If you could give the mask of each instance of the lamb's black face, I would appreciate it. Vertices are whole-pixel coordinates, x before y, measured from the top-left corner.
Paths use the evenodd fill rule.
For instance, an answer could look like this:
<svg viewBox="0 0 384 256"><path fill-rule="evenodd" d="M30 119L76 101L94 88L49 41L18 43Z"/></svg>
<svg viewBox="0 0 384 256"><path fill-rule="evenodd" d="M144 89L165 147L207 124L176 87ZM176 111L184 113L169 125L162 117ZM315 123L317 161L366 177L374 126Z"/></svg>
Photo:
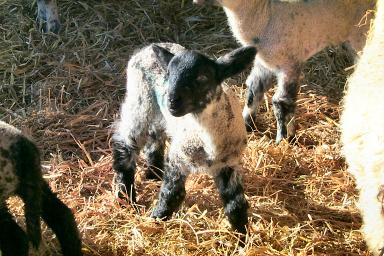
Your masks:
<svg viewBox="0 0 384 256"><path fill-rule="evenodd" d="M220 83L222 82L217 79L217 67L216 63L203 55L193 51L187 51L173 57L168 66L167 71L167 80L168 92L167 105L171 114L178 117L190 113L200 113L212 100L220 95L220 92L216 93L216 90L221 90Z"/></svg>
<svg viewBox="0 0 384 256"><path fill-rule="evenodd" d="M160 65L166 70L167 94L167 106L171 114L177 117L190 113L201 113L207 105L221 96L222 90L220 85L223 80L244 70L253 61L257 51L254 47L248 46L237 49L225 55L214 61L203 55L197 52L188 50L175 55L164 48L154 44L152 48L157 57Z"/></svg>

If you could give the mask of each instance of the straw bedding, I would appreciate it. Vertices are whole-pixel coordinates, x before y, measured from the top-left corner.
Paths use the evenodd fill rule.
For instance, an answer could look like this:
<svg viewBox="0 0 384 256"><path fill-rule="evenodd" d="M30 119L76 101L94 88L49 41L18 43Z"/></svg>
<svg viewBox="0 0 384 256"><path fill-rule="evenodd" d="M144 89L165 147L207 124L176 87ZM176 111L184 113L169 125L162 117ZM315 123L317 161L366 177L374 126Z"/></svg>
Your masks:
<svg viewBox="0 0 384 256"><path fill-rule="evenodd" d="M113 195L112 186L113 174L110 142L112 123L116 118L125 90L125 66L131 54L137 49L151 42L170 41L217 56L238 46L227 27L224 13L218 8L201 8L193 6L190 1L163 0L81 1L58 0L62 25L60 35L41 34L36 27L35 20L36 9L32 0L0 0L0 119L19 127L32 136L41 150L45 177L52 188L67 205L73 209L82 235L85 255L346 255L369 255L360 232L361 219L355 206L356 194L353 179L347 174L344 159L340 156L339 126L340 104L347 75L352 71L350 57L339 48L328 48L312 58L305 66L297 111L297 139L295 144L282 143L277 147L273 142L276 130L271 104L272 90L268 93L257 120L258 131L249 135L249 143L243 159L246 195L250 203L250 234L245 248L239 248L225 218L219 198L211 179L203 175L191 176L187 183L187 196L183 207L168 222L155 222L149 217L161 183L143 179L142 170L145 166L141 161L138 166L137 186L140 214L136 214L130 206L120 207ZM61 250L49 229L44 228L44 247L42 255L56 255ZM244 83L247 72L227 82L244 102ZM23 222L21 202L12 198L9 203L18 221Z"/></svg>

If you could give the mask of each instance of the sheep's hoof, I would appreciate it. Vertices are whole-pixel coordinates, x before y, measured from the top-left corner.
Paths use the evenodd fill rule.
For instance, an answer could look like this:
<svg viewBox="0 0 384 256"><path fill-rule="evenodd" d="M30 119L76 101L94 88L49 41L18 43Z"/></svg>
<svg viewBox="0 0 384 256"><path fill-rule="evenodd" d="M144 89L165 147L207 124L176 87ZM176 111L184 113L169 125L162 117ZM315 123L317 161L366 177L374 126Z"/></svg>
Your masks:
<svg viewBox="0 0 384 256"><path fill-rule="evenodd" d="M170 219L171 216L165 212L167 212L165 209L165 211L160 209L160 210L156 208L155 208L151 215L151 218L158 219L163 220L161 221L165 221L169 219Z"/></svg>

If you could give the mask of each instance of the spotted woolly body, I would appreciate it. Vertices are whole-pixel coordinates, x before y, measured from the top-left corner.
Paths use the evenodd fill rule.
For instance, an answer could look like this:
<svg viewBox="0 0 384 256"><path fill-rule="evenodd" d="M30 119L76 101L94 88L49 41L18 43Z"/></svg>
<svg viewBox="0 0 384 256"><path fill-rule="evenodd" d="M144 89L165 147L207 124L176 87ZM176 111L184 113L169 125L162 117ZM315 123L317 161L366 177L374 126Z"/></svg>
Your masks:
<svg viewBox="0 0 384 256"><path fill-rule="evenodd" d="M6 256L27 256L29 249L28 242L30 241L36 250L39 246L41 238L40 216L44 219L47 224L56 234L61 245L62 251L65 256L78 256L82 255L80 238L73 215L70 209L62 203L50 189L48 185L42 177L39 152L34 143L13 126L0 121L0 225L1 229L0 236L0 254ZM11 196L18 196L23 200L26 223L26 228L27 234L19 227L9 212L6 201Z"/></svg>

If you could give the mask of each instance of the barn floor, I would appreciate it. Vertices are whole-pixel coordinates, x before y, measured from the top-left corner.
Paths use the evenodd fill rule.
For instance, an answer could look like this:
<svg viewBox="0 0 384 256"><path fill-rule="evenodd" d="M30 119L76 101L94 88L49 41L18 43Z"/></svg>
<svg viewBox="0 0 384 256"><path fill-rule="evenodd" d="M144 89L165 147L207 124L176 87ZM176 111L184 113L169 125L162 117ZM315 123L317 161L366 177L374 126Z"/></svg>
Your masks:
<svg viewBox="0 0 384 256"><path fill-rule="evenodd" d="M344 158L340 155L339 124L340 108L346 77L351 71L347 55L339 48L329 48L312 58L305 67L297 111L297 139L295 144L282 143L276 147L273 140L276 130L271 104L272 90L268 93L257 120L258 131L249 135L249 143L243 159L246 194L251 206L249 213L250 220L249 235L245 248L239 248L226 220L215 188L210 178L203 175L190 176L187 185L187 197L182 209L168 222L155 222L149 217L161 183L142 179L143 164L139 162L137 180L138 199L141 213L137 215L129 205L122 209L114 198L112 187L113 174L110 142L112 124L115 119L124 95L125 65L134 50L151 42L170 41L217 56L238 46L228 29L222 9L193 7L190 1L163 0L134 0L116 1L93 0L81 1L58 0L62 25L59 35L40 33L36 27L34 0L0 0L0 119L11 123L32 136L41 150L45 177L54 191L74 211L83 240L84 255L332 255L369 255L360 231L361 220L355 205L357 197L353 179L347 174ZM44 247L39 255L61 255L58 243L51 231L44 226ZM227 82L238 94L243 103L244 97L244 84L248 71ZM23 222L21 201L12 198L9 203L18 221Z"/></svg>

